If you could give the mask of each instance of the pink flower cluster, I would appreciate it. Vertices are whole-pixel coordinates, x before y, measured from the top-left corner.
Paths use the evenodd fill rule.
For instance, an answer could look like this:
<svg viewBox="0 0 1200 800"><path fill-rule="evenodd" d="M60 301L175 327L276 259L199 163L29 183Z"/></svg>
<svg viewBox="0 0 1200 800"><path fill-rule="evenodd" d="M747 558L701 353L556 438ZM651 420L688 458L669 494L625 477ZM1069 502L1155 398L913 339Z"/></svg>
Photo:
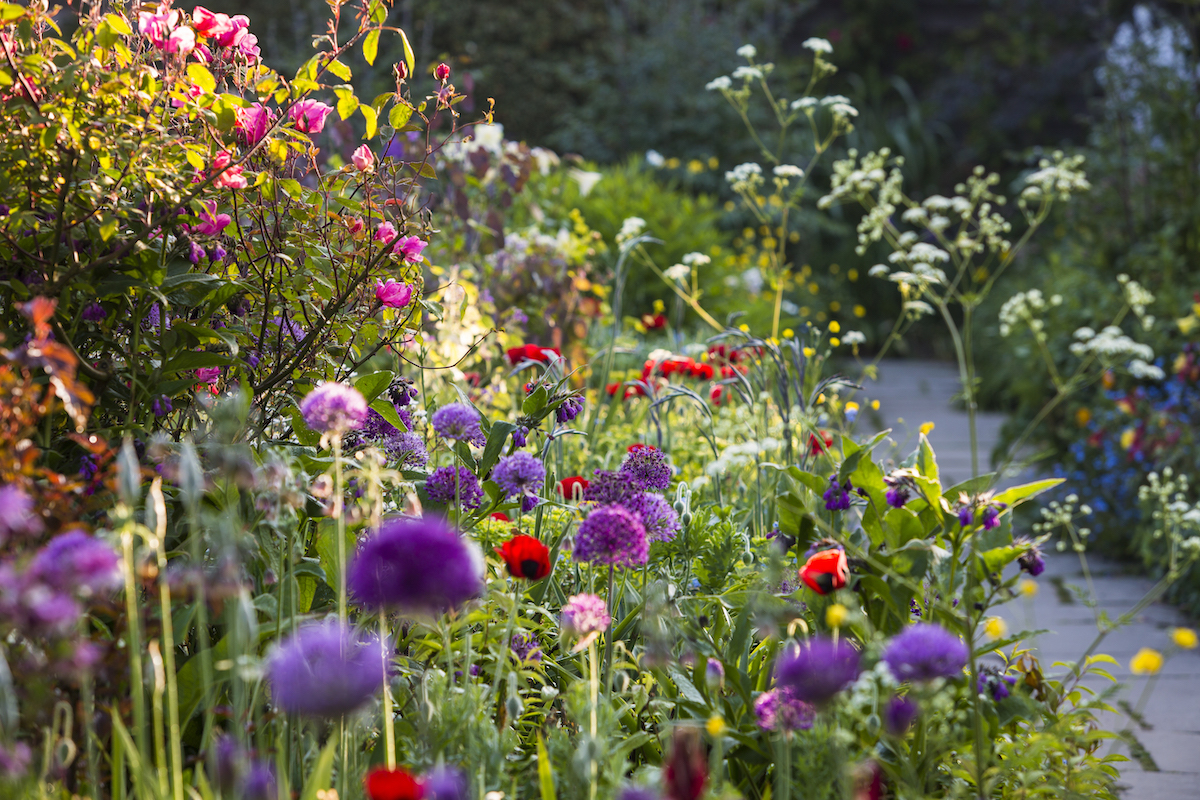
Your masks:
<svg viewBox="0 0 1200 800"><path fill-rule="evenodd" d="M422 253L428 243L415 236L407 236L397 238L398 234L393 224L385 221L378 226L374 235L373 239L386 245L391 243L393 254L401 256L407 263L421 263L425 260Z"/></svg>
<svg viewBox="0 0 1200 800"><path fill-rule="evenodd" d="M265 136L277 119L276 114L269 108L260 103L253 103L249 108L236 108L235 132L240 141L249 146L253 146L259 143Z"/></svg>
<svg viewBox="0 0 1200 800"><path fill-rule="evenodd" d="M302 99L289 108L289 117L299 131L307 133L319 133L323 128L327 117L334 109L330 106L314 99Z"/></svg>
<svg viewBox="0 0 1200 800"><path fill-rule="evenodd" d="M234 157L227 151L220 151L214 158L212 164L212 171L218 175L213 185L219 188L231 188L236 189L245 188L248 184L247 178L242 174L244 169L240 166L231 166Z"/></svg>
<svg viewBox="0 0 1200 800"><path fill-rule="evenodd" d="M197 214L200 222L190 227L191 233L202 235L220 235L224 228L230 224L232 218L227 214L216 214L216 203L212 201L206 201L203 210Z"/></svg>
<svg viewBox="0 0 1200 800"><path fill-rule="evenodd" d="M182 16L180 12L170 8L170 2L165 2L155 12L143 11L138 14L138 32L167 53L186 56L194 52L199 60L206 63L213 60L212 46L218 49L218 53L239 54L250 61L258 61L260 54L257 37L249 32L249 19L244 15L230 15L214 12L198 5L192 15L192 26L181 25Z"/></svg>
<svg viewBox="0 0 1200 800"><path fill-rule="evenodd" d="M392 279L378 283L375 291L376 299L384 306L391 308L402 308L408 305L412 298L413 287L407 284L399 283Z"/></svg>

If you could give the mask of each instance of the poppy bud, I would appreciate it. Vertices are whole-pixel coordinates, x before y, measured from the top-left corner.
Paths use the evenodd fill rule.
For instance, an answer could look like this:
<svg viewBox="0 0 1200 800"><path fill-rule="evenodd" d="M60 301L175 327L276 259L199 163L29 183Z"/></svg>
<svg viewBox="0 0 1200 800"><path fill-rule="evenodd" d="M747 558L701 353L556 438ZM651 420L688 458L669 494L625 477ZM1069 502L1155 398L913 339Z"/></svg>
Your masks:
<svg viewBox="0 0 1200 800"><path fill-rule="evenodd" d="M679 727L674 732L672 755L665 768L664 775L665 780L664 793L667 800L697 800L703 795L707 777L707 759L703 751L698 729Z"/></svg>
<svg viewBox="0 0 1200 800"><path fill-rule="evenodd" d="M845 587L849 578L849 569L847 560L843 550L835 548L821 551L811 556L799 571L799 576L807 586L820 595L825 595L835 590Z"/></svg>

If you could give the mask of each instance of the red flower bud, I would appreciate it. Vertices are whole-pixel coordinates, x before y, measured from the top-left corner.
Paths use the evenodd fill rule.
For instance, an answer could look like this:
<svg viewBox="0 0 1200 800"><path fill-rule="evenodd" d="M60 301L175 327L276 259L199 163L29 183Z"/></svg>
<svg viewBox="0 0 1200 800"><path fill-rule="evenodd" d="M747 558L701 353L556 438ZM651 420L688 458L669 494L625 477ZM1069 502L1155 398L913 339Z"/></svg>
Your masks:
<svg viewBox="0 0 1200 800"><path fill-rule="evenodd" d="M404 770L389 770L385 768L379 768L368 774L364 782L367 795L370 800L422 800L424 793L424 788L414 777Z"/></svg>
<svg viewBox="0 0 1200 800"><path fill-rule="evenodd" d="M703 751L699 731L694 728L677 727L675 731L671 758L666 765L664 773L664 795L667 800L697 800L703 795L707 777L707 759Z"/></svg>
<svg viewBox="0 0 1200 800"><path fill-rule="evenodd" d="M534 581L543 579L550 574L551 568L548 548L535 538L520 533L494 550L505 560L510 576Z"/></svg>
<svg viewBox="0 0 1200 800"><path fill-rule="evenodd" d="M821 596L846 586L849 578L849 567L844 551L836 548L814 553L799 571L799 576L807 586Z"/></svg>
<svg viewBox="0 0 1200 800"><path fill-rule="evenodd" d="M436 67L434 72L435 78L439 81L444 81L448 79L451 71L449 66L443 62Z"/></svg>
<svg viewBox="0 0 1200 800"><path fill-rule="evenodd" d="M590 482L585 478L581 476L574 476L565 478L558 482L557 487L559 494L566 498L573 498L575 494L575 486L580 487L580 490L588 488Z"/></svg>

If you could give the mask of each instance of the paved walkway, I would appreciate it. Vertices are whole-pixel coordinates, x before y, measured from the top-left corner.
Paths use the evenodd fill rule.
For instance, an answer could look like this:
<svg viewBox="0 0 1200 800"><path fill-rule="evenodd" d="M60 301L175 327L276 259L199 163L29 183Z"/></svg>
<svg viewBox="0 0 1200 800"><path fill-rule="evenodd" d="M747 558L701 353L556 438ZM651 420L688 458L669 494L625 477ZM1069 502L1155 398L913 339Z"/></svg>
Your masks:
<svg viewBox="0 0 1200 800"><path fill-rule="evenodd" d="M1131 729L1145 751L1122 766L1122 783L1127 800L1183 800L1200 797L1200 649L1171 655L1159 676L1141 714L1142 724L1133 723L1124 712L1106 715L1100 723L1107 730ZM1099 558L1087 559L1098 599L1095 611L1079 598L1090 598L1078 556L1050 553L1035 597L1015 600L1000 610L1011 630L1048 629L1034 644L1047 675L1063 674L1065 667L1052 667L1055 662L1079 659L1097 635L1096 614L1103 611L1112 619L1129 610L1152 587L1152 580ZM929 438L935 450L945 486L971 477L968 415L952 407L951 399L959 390L956 368L937 362L897 361L881 363L878 382L866 384L864 396L881 401L878 418L865 417L860 429L893 427L894 457L899 461L914 448L919 427L928 421L935 424ZM1173 650L1169 629L1181 625L1196 626L1172 607L1161 603L1146 608L1132 624L1109 634L1097 651L1113 656L1120 664L1102 665L1124 684L1109 703L1115 708L1137 708L1148 679L1131 676L1128 663L1141 647L1151 647L1165 653ZM990 470L990 454L997 441L1004 414L981 414L977 422L981 471ZM1099 690L1106 682L1097 679L1086 684ZM1120 752L1130 756L1129 747L1122 744ZM1020 476L1009 476L1004 482L1013 483Z"/></svg>

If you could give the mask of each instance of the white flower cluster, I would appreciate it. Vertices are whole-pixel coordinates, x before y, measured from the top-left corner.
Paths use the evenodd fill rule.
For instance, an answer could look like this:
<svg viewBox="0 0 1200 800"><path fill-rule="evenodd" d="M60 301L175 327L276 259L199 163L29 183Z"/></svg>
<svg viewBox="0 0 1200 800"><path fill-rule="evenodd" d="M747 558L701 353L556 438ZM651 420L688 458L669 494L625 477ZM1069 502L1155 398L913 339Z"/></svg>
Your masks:
<svg viewBox="0 0 1200 800"><path fill-rule="evenodd" d="M900 170L904 162L901 157L892 158L889 148L883 148L877 152L868 153L860 159L855 148L848 151L849 158L834 162L829 193L818 200L817 205L821 210L828 209L838 202L857 201L869 209L860 221L857 228L859 239L856 254L863 255L870 244L881 240L891 225L891 218L904 199L901 190L903 179Z"/></svg>
<svg viewBox="0 0 1200 800"><path fill-rule="evenodd" d="M1061 151L1055 151L1052 155L1052 159L1040 159L1039 169L1025 178L1026 187L1021 192L1021 201L1047 199L1068 200L1073 193L1088 191L1091 187L1081 167L1085 160L1082 155L1066 157Z"/></svg>
<svg viewBox="0 0 1200 800"><path fill-rule="evenodd" d="M1146 362L1141 359L1134 359L1126 366L1130 374L1137 378L1142 379L1160 381L1165 378L1165 373L1162 368Z"/></svg>
<svg viewBox="0 0 1200 800"><path fill-rule="evenodd" d="M762 79L764 76L763 70L754 66L744 65L736 68L732 74L732 79L748 81Z"/></svg>
<svg viewBox="0 0 1200 800"><path fill-rule="evenodd" d="M999 329L1001 336L1008 337L1017 326L1027 325L1039 341L1045 342L1044 323L1039 314L1049 308L1061 305L1063 298L1058 293L1051 297L1048 304L1041 291L1036 288L1025 292L1018 292L1005 302L999 313L1000 325Z"/></svg>
<svg viewBox="0 0 1200 800"><path fill-rule="evenodd" d="M663 167L665 163L665 159L662 154L655 150L651 149L646 152L645 157L645 161L651 168L658 169Z"/></svg>
<svg viewBox="0 0 1200 800"><path fill-rule="evenodd" d="M929 303L918 300L911 300L903 303L903 311L910 319L918 319L925 316L934 314L934 309Z"/></svg>
<svg viewBox="0 0 1200 800"><path fill-rule="evenodd" d="M819 104L817 98L809 96L805 96L792 102L790 106L792 110L805 110L814 108Z"/></svg>
<svg viewBox="0 0 1200 800"><path fill-rule="evenodd" d="M803 169L798 166L787 164L774 166L773 173L776 177L788 179L789 178L802 178L804 174Z"/></svg>
<svg viewBox="0 0 1200 800"><path fill-rule="evenodd" d="M719 76L706 84L706 90L711 91L724 91L732 88L732 79L728 76Z"/></svg>
<svg viewBox="0 0 1200 800"><path fill-rule="evenodd" d="M715 477L722 475L730 470L750 465L754 463L758 455L779 450L782 446L782 442L770 436L759 441L752 441L730 444L722 450L720 457L706 465L705 472L709 475Z"/></svg>
<svg viewBox="0 0 1200 800"><path fill-rule="evenodd" d="M735 192L752 192L762 180L762 169L757 163L749 162L737 166L726 172L725 178Z"/></svg>
<svg viewBox="0 0 1200 800"><path fill-rule="evenodd" d="M1155 320L1154 316L1146 314L1146 307L1153 303L1155 299L1154 295L1144 288L1136 281L1130 279L1128 275L1122 273L1116 277L1122 287L1122 291L1125 299L1136 316L1141 320L1144 330L1149 330L1153 327Z"/></svg>
<svg viewBox="0 0 1200 800"><path fill-rule="evenodd" d="M1136 342L1124 333L1119 327L1110 325L1097 333L1090 328L1084 327L1075 331L1074 336L1078 341L1070 345L1070 350L1075 356L1096 355L1104 364L1111 364L1129 359L1139 359L1148 365L1154 358L1153 349L1147 345Z"/></svg>
<svg viewBox="0 0 1200 800"><path fill-rule="evenodd" d="M1200 516L1200 503L1190 503L1187 497L1190 480L1186 474L1175 475L1171 467L1164 467L1161 477L1157 472L1151 472L1147 477L1147 483L1139 487L1139 500L1143 503L1154 500L1157 506L1152 514L1156 527L1153 536L1157 539L1167 535L1178 542L1180 548L1193 554L1200 551Z"/></svg>
<svg viewBox="0 0 1200 800"><path fill-rule="evenodd" d="M618 244L621 244L636 237L644 231L646 224L645 220L639 217L629 217L624 220L620 230L615 237Z"/></svg>
<svg viewBox="0 0 1200 800"><path fill-rule="evenodd" d="M820 105L828 108L837 117L845 118L858 116L858 112L847 97L840 95L825 96L820 101Z"/></svg>
<svg viewBox="0 0 1200 800"><path fill-rule="evenodd" d="M692 269L685 263L678 263L664 270L663 275L669 279L681 282L685 282Z"/></svg>
<svg viewBox="0 0 1200 800"><path fill-rule="evenodd" d="M802 47L810 50L819 55L824 54L832 53L833 49L832 45L827 39L816 37L811 37L802 42Z"/></svg>
<svg viewBox="0 0 1200 800"><path fill-rule="evenodd" d="M706 265L711 263L711 258L703 253L697 252L691 252L684 255L682 260L684 264L693 267Z"/></svg>
<svg viewBox="0 0 1200 800"><path fill-rule="evenodd" d="M843 343L851 346L864 344L866 340L865 334L859 331L849 330L844 333L841 338Z"/></svg>
<svg viewBox="0 0 1200 800"><path fill-rule="evenodd" d="M754 59L757 53L755 46L751 44L746 44L736 49L736 54L740 57L750 60Z"/></svg>

